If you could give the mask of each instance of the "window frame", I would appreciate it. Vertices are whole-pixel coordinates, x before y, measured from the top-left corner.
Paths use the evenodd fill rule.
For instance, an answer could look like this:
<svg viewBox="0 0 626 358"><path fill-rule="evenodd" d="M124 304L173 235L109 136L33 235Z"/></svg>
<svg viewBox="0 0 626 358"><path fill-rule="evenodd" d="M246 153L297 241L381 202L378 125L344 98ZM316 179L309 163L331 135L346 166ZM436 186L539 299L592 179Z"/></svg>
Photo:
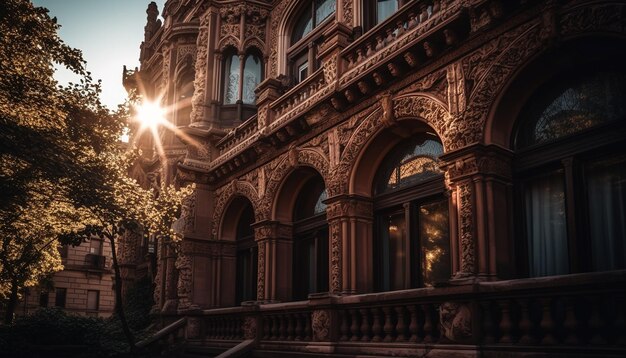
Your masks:
<svg viewBox="0 0 626 358"><path fill-rule="evenodd" d="M315 1L311 0L309 4L312 16L312 30L294 42L291 35L294 31L301 18L306 11L306 7L302 6L297 13L296 20L291 27L289 32L287 49L286 53L288 73L292 80L294 86L304 81L320 68L321 64L317 58L317 45L323 41L323 33L328 25L333 22L336 16L336 7L334 12L317 24L315 22ZM305 62L308 63L308 71L307 75L304 79L300 79L298 70Z"/></svg>
<svg viewBox="0 0 626 358"><path fill-rule="evenodd" d="M419 208L427 204L445 201L449 213L449 201L446 195L446 189L443 173L433 175L421 181L389 189L377 194L381 181L387 180L387 169L383 164L377 169L374 182L372 183L374 218L374 255L373 259L374 269L374 292L385 292L390 284L389 277L385 277L384 258L380 249L385 244L380 240L388 240L384 231L383 219L391 213L399 213L404 212L404 222L406 234L404 239L405 255L404 274L405 278L404 287L396 289L405 289L426 287L424 281L421 238L419 234ZM448 213L447 218L449 247L448 252L449 277L452 273L450 246L450 218ZM396 155L395 150L408 148L406 143L399 142L385 155L385 159L392 155ZM436 136L426 133L416 135L430 139L440 141Z"/></svg>
<svg viewBox="0 0 626 358"><path fill-rule="evenodd" d="M246 235L242 235L240 229L241 221L247 209L251 211L251 224L254 224L254 212L252 207L247 203L240 215L237 221L236 238L235 236L236 248L236 270L235 275L236 279L235 298L237 305L247 301L253 301L257 299L258 262L258 246L255 240L254 230ZM249 259L250 265L248 272L243 272L242 265L244 259ZM246 275L250 280L249 287L244 287L246 284ZM250 297L245 295L245 289L250 290Z"/></svg>
<svg viewBox="0 0 626 358"><path fill-rule="evenodd" d="M536 87L532 95L526 97L526 103L520 110L511 134L510 145L515 151L513 162L513 179L514 185L513 196L515 208L513 212L514 244L516 255L516 271L518 277L545 277L531 275L529 246L530 238L527 230L526 205L525 195L529 182L538 178L549 172L562 171L567 249L567 257L569 265L568 274L599 271L593 267L591 251L593 246L593 239L590 226L590 215L586 166L607 159L622 157L626 155L626 118L610 121L547 141L525 145L520 136L526 121L535 121L534 117L524 118L526 106L533 96L548 91L553 91L562 84L558 80L572 73L576 75L575 68L556 73ZM623 71L622 69L611 67L604 70ZM575 78L567 82L576 82Z"/></svg>

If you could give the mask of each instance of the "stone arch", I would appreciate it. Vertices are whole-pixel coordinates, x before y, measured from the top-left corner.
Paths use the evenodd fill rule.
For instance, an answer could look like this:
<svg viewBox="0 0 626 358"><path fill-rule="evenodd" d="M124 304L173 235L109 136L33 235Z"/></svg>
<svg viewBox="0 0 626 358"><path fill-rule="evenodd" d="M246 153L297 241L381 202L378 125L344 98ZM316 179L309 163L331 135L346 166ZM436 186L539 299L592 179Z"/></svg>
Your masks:
<svg viewBox="0 0 626 358"><path fill-rule="evenodd" d="M274 7L273 14L282 14L282 16L272 16L271 26L270 37L269 45L270 49L270 66L269 77L275 77L286 71L286 59L281 57L286 53L287 46L286 44L289 37L289 31L293 25L293 22L297 20L294 15L294 12L298 10L302 4L300 2L288 0L283 0Z"/></svg>
<svg viewBox="0 0 626 358"><path fill-rule="evenodd" d="M240 50L240 44L239 40L232 36L226 36L219 41L218 48L220 53L224 53L231 47L238 51Z"/></svg>
<svg viewBox="0 0 626 358"><path fill-rule="evenodd" d="M256 37L252 37L246 39L243 44L244 53L258 52L262 57L266 57L265 44L260 38Z"/></svg>
<svg viewBox="0 0 626 358"><path fill-rule="evenodd" d="M218 236L220 240L234 241L236 238L237 228L241 214L248 204L249 204L254 212L254 204L246 196L239 194L234 194L228 202L228 203L224 208L223 213L220 219L218 232Z"/></svg>
<svg viewBox="0 0 626 358"><path fill-rule="evenodd" d="M212 238L215 240L219 238L218 233L221 233L221 226L226 208L229 206L232 201L238 197L243 197L250 201L255 214L255 219L259 221L259 196L257 191L252 184L246 181L240 181L235 178L232 182L220 188L216 192L216 202L212 220Z"/></svg>
<svg viewBox="0 0 626 358"><path fill-rule="evenodd" d="M544 17L542 22L536 23L510 43L491 63L489 69L482 78L472 96L465 117L470 128L476 128L478 139L486 144L495 144L508 148L518 113L536 86L537 79L561 71L561 65L566 63L572 66L579 65L586 57L581 59L575 45L571 47L568 59L566 54L570 44L590 44L590 55L610 58L609 51L623 48L626 41L626 27L616 25L624 22L626 5L606 4L598 6L592 13L585 7L576 8L563 14L559 19L558 33L554 23L554 15L548 12ZM558 53L547 54L553 48L554 40L558 35L559 41ZM543 61L547 56L551 62L547 64ZM605 48L600 44L604 40ZM621 44L608 43L617 41ZM571 62L572 57L578 59ZM542 61L536 61L541 56ZM589 19L590 14L594 19Z"/></svg>
<svg viewBox="0 0 626 358"><path fill-rule="evenodd" d="M278 164L273 168L268 168L272 174L268 179L265 192L259 206L259 213L260 219L268 219L273 217L274 208L274 204L280 188L291 172L300 167L310 167L319 173L322 177L327 186L330 178L330 164L328 159L321 149L308 147L302 148L292 147L289 151L281 156L278 160Z"/></svg>
<svg viewBox="0 0 626 358"><path fill-rule="evenodd" d="M447 139L447 126L453 120L445 104L431 95L424 93L413 93L391 98L383 97L378 108L368 115L354 131L346 145L339 164L335 172L333 183L329 187L329 196L333 196L353 192L354 166L370 143L383 129L400 125L404 128L408 120L417 120L431 127L441 139L446 150L451 145Z"/></svg>

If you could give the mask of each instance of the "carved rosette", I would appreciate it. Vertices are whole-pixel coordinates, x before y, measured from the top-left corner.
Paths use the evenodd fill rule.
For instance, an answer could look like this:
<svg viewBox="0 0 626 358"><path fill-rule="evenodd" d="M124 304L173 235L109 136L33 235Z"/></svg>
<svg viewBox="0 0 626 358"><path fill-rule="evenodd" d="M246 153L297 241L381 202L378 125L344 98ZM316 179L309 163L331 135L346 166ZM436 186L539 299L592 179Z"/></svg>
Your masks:
<svg viewBox="0 0 626 358"><path fill-rule="evenodd" d="M315 341L326 341L330 339L330 312L327 310L316 310L312 312L312 326L314 338Z"/></svg>
<svg viewBox="0 0 626 358"><path fill-rule="evenodd" d="M457 343L469 343L472 338L472 315L469 306L466 304L451 302L444 302L439 309L439 315L441 335L451 341Z"/></svg>
<svg viewBox="0 0 626 358"><path fill-rule="evenodd" d="M249 339L255 339L257 336L257 319L254 317L248 316L246 317L245 317L242 323L242 329L244 338L248 340Z"/></svg>

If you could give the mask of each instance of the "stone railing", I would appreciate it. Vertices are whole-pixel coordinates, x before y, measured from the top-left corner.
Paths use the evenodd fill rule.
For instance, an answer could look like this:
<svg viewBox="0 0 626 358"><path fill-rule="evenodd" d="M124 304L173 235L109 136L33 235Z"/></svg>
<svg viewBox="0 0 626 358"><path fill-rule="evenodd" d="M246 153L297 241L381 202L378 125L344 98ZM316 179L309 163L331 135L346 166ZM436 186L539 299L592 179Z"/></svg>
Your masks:
<svg viewBox="0 0 626 358"><path fill-rule="evenodd" d="M301 113L303 109L309 108L309 105L320 99L320 94L328 94L323 90L329 87L325 80L322 66L303 81L284 94L270 105L271 109L275 112L275 121L269 126L273 127L290 119Z"/></svg>
<svg viewBox="0 0 626 358"><path fill-rule="evenodd" d="M213 347L226 347L225 340L232 346L246 339L255 339L257 350L277 350L297 352L322 352L348 354L373 354L418 355L438 347L499 352L508 352L549 349L553 352L585 352L620 355L626 352L626 270L607 273L595 273L493 282L478 282L470 285L414 289L400 291L346 296L323 295L304 301L279 304L262 304L245 307L202 311L201 317L200 344Z"/></svg>
<svg viewBox="0 0 626 358"><path fill-rule="evenodd" d="M238 126L233 129L217 143L217 147L219 150L221 155L227 152L238 144L242 142L246 139L251 137L255 133L257 132L257 115L255 115L250 118Z"/></svg>

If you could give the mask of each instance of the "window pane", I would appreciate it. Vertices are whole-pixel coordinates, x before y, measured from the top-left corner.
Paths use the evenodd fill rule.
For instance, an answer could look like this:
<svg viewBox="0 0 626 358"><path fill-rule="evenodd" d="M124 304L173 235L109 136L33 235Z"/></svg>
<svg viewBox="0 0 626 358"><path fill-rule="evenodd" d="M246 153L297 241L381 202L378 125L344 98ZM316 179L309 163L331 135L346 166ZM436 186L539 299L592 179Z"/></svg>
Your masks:
<svg viewBox="0 0 626 358"><path fill-rule="evenodd" d="M87 300L87 310L98 310L99 306L99 291L91 290L88 291Z"/></svg>
<svg viewBox="0 0 626 358"><path fill-rule="evenodd" d="M419 232L421 248L421 260L422 278L424 286L431 286L435 283L448 281L451 275L449 246L450 246L449 236L448 209L448 201L445 199L437 202L427 204L419 206Z"/></svg>
<svg viewBox="0 0 626 358"><path fill-rule="evenodd" d="M335 12L336 2L335 0L315 0L315 27Z"/></svg>
<svg viewBox="0 0 626 358"><path fill-rule="evenodd" d="M301 16L296 25L293 32L292 39L291 43L293 44L301 39L313 29L313 21L310 7L308 7Z"/></svg>
<svg viewBox="0 0 626 358"><path fill-rule="evenodd" d="M298 67L297 81L298 83L303 81L308 75L308 62L305 62Z"/></svg>
<svg viewBox="0 0 626 358"><path fill-rule="evenodd" d="M238 55L233 55L228 58L225 67L226 71L224 93L224 104L235 104L238 99L239 83L240 77L239 70L240 66L239 59Z"/></svg>
<svg viewBox="0 0 626 358"><path fill-rule="evenodd" d="M529 273L531 277L565 274L569 273L568 245L567 238L563 176L561 172L555 172L544 177L531 180L526 184L525 193L525 204L526 224L529 264Z"/></svg>
<svg viewBox="0 0 626 358"><path fill-rule="evenodd" d="M377 19L377 24L382 22L396 12L398 8L398 0L377 0L377 10L376 14L377 16L376 21Z"/></svg>
<svg viewBox="0 0 626 358"><path fill-rule="evenodd" d="M55 306L64 308L66 303L66 288L55 288Z"/></svg>
<svg viewBox="0 0 626 358"><path fill-rule="evenodd" d="M258 85L261 81L262 65L261 61L259 57L255 55L248 55L245 62L244 73L243 92L243 96L242 101L246 104L254 104L256 100L255 90Z"/></svg>
<svg viewBox="0 0 626 358"><path fill-rule="evenodd" d="M622 73L608 72L601 72L584 77L576 76L577 80L559 79L554 81L559 86L551 86L544 88L529 100L524 112L525 121L520 129L517 146L520 148L549 141L577 133L601 124L626 118L626 75Z"/></svg>
<svg viewBox="0 0 626 358"><path fill-rule="evenodd" d="M380 280L379 289L383 291L398 290L407 288L405 284L406 274L406 249L405 245L406 239L405 215L403 211L382 216L383 224L377 255L380 255L379 270L379 276Z"/></svg>
<svg viewBox="0 0 626 358"><path fill-rule="evenodd" d="M383 161L384 166L379 170L375 193L379 194L389 190L394 189L411 186L428 179L441 174L440 170L437 163L438 158L443 152L443 146L438 140L432 139L426 139L422 136L418 136L406 142L400 144L389 153Z"/></svg>
<svg viewBox="0 0 626 358"><path fill-rule="evenodd" d="M588 207L590 220L590 229L592 264L592 269L596 271L620 269L626 268L626 162L626 158L622 157L617 159L608 160L590 165L587 170Z"/></svg>

